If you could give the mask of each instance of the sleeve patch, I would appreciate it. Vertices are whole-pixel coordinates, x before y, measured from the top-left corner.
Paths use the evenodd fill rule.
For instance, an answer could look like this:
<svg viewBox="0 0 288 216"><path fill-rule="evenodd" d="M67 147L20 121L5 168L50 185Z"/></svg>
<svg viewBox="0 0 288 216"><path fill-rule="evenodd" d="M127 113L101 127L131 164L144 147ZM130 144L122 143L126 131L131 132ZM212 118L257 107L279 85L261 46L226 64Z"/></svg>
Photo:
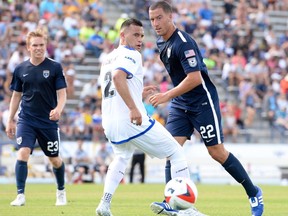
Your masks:
<svg viewBox="0 0 288 216"><path fill-rule="evenodd" d="M193 58L189 58L187 59L189 64L191 67L195 67L197 64L197 62L196 57L191 57Z"/></svg>
<svg viewBox="0 0 288 216"><path fill-rule="evenodd" d="M184 54L186 58L188 58L196 55L195 54L195 53L193 49L189 50L184 51Z"/></svg>

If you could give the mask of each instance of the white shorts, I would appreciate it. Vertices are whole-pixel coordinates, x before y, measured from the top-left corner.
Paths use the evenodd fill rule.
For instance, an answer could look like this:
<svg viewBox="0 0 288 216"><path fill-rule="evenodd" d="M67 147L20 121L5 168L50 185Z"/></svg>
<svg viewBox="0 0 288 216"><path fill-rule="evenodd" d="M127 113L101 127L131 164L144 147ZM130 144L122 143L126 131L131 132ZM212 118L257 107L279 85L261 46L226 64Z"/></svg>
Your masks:
<svg viewBox="0 0 288 216"><path fill-rule="evenodd" d="M119 144L111 144L115 155L119 156L123 158L127 159L131 158L134 152L135 148L137 148L141 150L153 158L154 157L161 159L168 157L175 153L181 147L171 134L166 130L164 126L159 123L156 120L154 126L148 131L142 135L129 141L125 143Z"/></svg>

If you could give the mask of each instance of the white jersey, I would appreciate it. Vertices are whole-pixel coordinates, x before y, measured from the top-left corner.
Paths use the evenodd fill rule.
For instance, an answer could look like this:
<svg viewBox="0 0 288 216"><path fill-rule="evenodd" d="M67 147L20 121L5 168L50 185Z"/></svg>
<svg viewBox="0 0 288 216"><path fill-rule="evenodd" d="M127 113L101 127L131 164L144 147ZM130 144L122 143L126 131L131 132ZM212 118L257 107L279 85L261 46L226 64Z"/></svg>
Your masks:
<svg viewBox="0 0 288 216"><path fill-rule="evenodd" d="M147 116L146 110L142 100L143 84L143 80L142 59L141 55L137 50L129 48L125 46L119 46L118 48L113 50L106 58L103 62L101 67L100 78L102 97L102 123L106 137L114 144L119 144L127 142L132 139L140 136L145 133L154 125L155 121ZM127 73L127 82L130 93L137 107L142 115L142 126L137 126L130 122L129 110L122 98L117 91L115 87L112 79L114 71L119 69Z"/></svg>

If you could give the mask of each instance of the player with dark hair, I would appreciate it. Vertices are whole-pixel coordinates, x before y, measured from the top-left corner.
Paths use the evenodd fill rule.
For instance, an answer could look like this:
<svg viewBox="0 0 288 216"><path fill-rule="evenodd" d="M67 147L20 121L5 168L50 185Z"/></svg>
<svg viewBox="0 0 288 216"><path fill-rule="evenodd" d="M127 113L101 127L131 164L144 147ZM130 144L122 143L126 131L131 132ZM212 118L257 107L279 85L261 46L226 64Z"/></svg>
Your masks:
<svg viewBox="0 0 288 216"><path fill-rule="evenodd" d="M33 151L36 140L44 153L49 159L53 166L53 171L57 180L56 205L66 205L66 194L64 184L65 167L63 162L59 155L59 148L60 142L58 122L66 102L66 83L62 68L60 64L46 57L47 37L39 28L35 31L29 32L27 36L26 43L27 49L30 54L30 59L19 64L15 69L11 83L10 88L13 91L9 111L9 115L6 130L7 136L12 140L15 136L16 131L16 141L19 147L15 169L17 192L18 194L15 200L11 202L11 206L21 206L25 205L25 188L28 171L27 165L30 155ZM18 115L17 130L14 121L14 117L18 109L20 104L20 111Z"/></svg>
<svg viewBox="0 0 288 216"><path fill-rule="evenodd" d="M181 146L190 138L195 128L199 132L212 158L221 164L230 175L239 183L243 186L249 199L253 216L261 216L264 210L262 193L261 189L253 184L247 173L239 161L233 154L226 150L223 144L223 134L221 124L221 118L218 95L216 88L209 77L206 65L204 64L203 59L197 44L187 33L176 28L173 22L171 5L163 0L152 4L149 9L149 15L152 26L159 37L157 43L160 53L160 57L173 82L174 88L164 93L158 93L150 97L149 100L154 107L171 100L171 108L168 117L166 127ZM170 169L170 163L168 159L167 161L165 174L167 183L171 178ZM150 206L161 206L165 210L167 203L155 203Z"/></svg>
<svg viewBox="0 0 288 216"><path fill-rule="evenodd" d="M118 48L113 50L102 63L100 75L100 79L102 94L102 122L105 134L112 146L114 153L114 157L112 162L109 166L105 181L103 196L96 210L96 215L101 216L112 216L110 209L110 205L112 197L124 176L125 171L136 147L152 157L163 158L168 157L171 161L171 175L174 177L190 177L187 162L182 148L167 130L158 122L148 116L145 107L143 103L142 98L147 96L150 92L156 89L152 86L143 87L143 75L142 57L140 53L142 45L144 34L142 23L138 20L131 18L124 21L120 29L120 43ZM192 208L185 211L191 216L199 216L204 215ZM178 216L178 210L166 209L167 214Z"/></svg>

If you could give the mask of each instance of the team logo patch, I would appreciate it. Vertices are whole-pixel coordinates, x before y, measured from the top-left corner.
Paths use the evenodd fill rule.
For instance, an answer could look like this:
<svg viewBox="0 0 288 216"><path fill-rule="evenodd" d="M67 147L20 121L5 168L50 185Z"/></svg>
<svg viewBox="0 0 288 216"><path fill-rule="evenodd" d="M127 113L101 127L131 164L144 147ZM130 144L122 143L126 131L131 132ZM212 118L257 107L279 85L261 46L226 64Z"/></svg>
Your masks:
<svg viewBox="0 0 288 216"><path fill-rule="evenodd" d="M196 55L195 54L195 53L193 49L189 50L184 51L184 54L186 58L188 58Z"/></svg>
<svg viewBox="0 0 288 216"><path fill-rule="evenodd" d="M17 137L16 141L19 146L22 142L22 137Z"/></svg>
<svg viewBox="0 0 288 216"><path fill-rule="evenodd" d="M43 73L44 78L48 78L50 74L50 71L48 70L44 70Z"/></svg>
<svg viewBox="0 0 288 216"><path fill-rule="evenodd" d="M167 50L167 57L170 58L171 54L171 52L172 48L170 46Z"/></svg>
<svg viewBox="0 0 288 216"><path fill-rule="evenodd" d="M193 58L189 58L187 59L189 64L191 67L195 67L197 64L197 62L196 57L191 57Z"/></svg>

